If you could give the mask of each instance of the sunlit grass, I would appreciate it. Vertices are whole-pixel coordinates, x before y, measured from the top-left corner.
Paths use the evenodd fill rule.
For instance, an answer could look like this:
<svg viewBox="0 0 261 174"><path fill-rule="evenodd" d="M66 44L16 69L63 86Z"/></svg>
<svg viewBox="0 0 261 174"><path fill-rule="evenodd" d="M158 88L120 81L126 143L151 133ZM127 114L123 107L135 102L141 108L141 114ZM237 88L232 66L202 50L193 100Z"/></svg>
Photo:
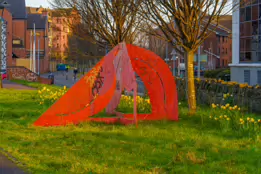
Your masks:
<svg viewBox="0 0 261 174"><path fill-rule="evenodd" d="M48 107L37 104L36 99L37 91L0 90L0 146L10 153L21 162L25 164L28 170L33 173L46 174L85 173L135 173L139 174L146 173L204 173L208 174L213 173L261 173L261 143L260 139L254 140L246 136L232 132L222 132L217 123L209 119L210 108L206 107L201 107L195 116L191 117L187 116L188 111L185 105L181 104L179 108L180 119L179 122L170 122L164 121L140 123L138 129L133 126L109 125L89 123L84 123L77 126L56 127L50 128L33 127L32 124Z"/></svg>

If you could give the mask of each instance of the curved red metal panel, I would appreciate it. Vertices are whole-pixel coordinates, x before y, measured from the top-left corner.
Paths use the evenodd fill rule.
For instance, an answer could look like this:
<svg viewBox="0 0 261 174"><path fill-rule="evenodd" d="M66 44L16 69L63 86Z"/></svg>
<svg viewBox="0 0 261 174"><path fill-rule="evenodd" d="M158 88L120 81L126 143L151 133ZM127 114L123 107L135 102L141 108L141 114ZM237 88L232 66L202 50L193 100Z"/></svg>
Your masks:
<svg viewBox="0 0 261 174"><path fill-rule="evenodd" d="M113 62L115 50L117 50L117 47L112 51L104 58L87 74L82 78L63 96L46 111L34 124L36 126L56 126L65 125L71 123L76 124L84 121L88 121L90 116L92 116L100 112L107 106L114 94L116 86L116 79ZM97 73L95 71L99 71L98 76L94 77L92 76ZM94 81L95 80L93 85L90 85L92 77ZM98 83L103 83L102 87ZM102 80L100 76L104 77Z"/></svg>
<svg viewBox="0 0 261 174"><path fill-rule="evenodd" d="M152 107L152 112L150 115L146 114L139 114L137 119L155 120L165 118L171 120L178 120L178 103L176 85L174 79L170 70L165 62L158 56L154 53L145 49L135 46L128 44L127 47L129 55L131 59L133 70L139 75L148 91L148 94L150 98ZM131 114L126 115L126 117L130 118Z"/></svg>
<svg viewBox="0 0 261 174"><path fill-rule="evenodd" d="M116 88L116 77L115 66L113 62L119 51L119 46L117 46L107 55L83 78L78 82L59 100L44 113L34 124L37 126L56 126L65 125L71 123L76 124L85 121L92 121L110 123L114 123L119 122L123 124L130 124L135 122L133 120L134 114L119 114L122 118L89 118L98 113L108 106L113 97L119 95L119 91L115 93ZM178 120L178 105L176 85L173 76L166 63L158 56L150 51L129 44L126 46L128 53L124 52L124 54L128 54L130 61L125 57L124 61L125 67L122 74L126 76L117 79L121 79L127 77L135 79L135 76L127 76L128 72L132 72L131 68L139 75L148 91L152 107L152 113L148 114L137 114L137 120L159 120L163 119L174 120ZM128 89L134 89L136 88L135 84L130 81L122 80L123 86L121 87L133 86ZM90 85L90 79L94 78L95 82L94 85ZM115 106L111 104L111 109L115 109ZM125 65L131 63L132 67ZM115 101L117 104L118 100L116 97ZM99 71L98 75L95 71Z"/></svg>

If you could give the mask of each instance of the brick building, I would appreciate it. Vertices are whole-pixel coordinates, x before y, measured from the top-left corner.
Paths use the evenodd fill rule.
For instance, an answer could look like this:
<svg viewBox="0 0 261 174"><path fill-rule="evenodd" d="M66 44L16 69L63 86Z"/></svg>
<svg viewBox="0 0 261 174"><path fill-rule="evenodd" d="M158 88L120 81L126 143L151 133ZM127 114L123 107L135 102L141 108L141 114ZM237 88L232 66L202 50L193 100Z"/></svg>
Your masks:
<svg viewBox="0 0 261 174"><path fill-rule="evenodd" d="M48 64L49 59L48 38L46 37L48 33L48 17L42 13L42 15L38 14L29 14L27 13L25 0L0 0L0 14L2 18L6 21L7 25L7 65L9 66L13 65L20 66L25 66L26 68L30 68L30 59L29 61L30 53L30 43L32 43L32 40L30 40L30 34L35 23L36 32L40 36L37 36L36 40L40 39L40 48L39 46L40 54L40 59L39 63L41 69L39 69L40 72L47 72L49 68L49 62ZM36 42L36 55L38 55L37 51L38 49L38 45ZM36 71L38 72L38 66L36 66ZM36 61L35 64L38 64Z"/></svg>
<svg viewBox="0 0 261 174"><path fill-rule="evenodd" d="M230 15L226 16L222 16L220 21L218 22L220 23L218 28L207 38L201 46L201 55L206 57L207 55L207 68L211 69L228 67L228 64L231 62L232 58L232 41L231 37L232 30L231 32L232 26L232 17L233 16ZM149 40L149 49L151 50L157 54L161 57L165 59L166 57L170 58L173 56L171 55L173 48L172 46L169 42L168 47L167 49L166 46L166 42L158 38L151 36L150 35ZM182 55L178 55L179 58L181 58L181 63L185 62L184 61L184 56ZM170 66L171 67L172 67L174 62L170 61L168 62ZM177 61L175 64L177 67L180 62ZM210 29L215 27L210 25ZM196 66L196 61L195 64Z"/></svg>

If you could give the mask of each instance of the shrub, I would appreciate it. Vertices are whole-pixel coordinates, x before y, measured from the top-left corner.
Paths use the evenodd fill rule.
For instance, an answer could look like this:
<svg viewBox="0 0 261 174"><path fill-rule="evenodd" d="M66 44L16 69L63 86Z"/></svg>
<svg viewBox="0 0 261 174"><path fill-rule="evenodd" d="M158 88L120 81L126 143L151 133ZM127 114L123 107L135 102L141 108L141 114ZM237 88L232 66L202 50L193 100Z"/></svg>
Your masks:
<svg viewBox="0 0 261 174"><path fill-rule="evenodd" d="M227 69L217 69L215 70L209 70L204 73L204 77L207 78L218 78L218 76L221 72L229 70Z"/></svg>

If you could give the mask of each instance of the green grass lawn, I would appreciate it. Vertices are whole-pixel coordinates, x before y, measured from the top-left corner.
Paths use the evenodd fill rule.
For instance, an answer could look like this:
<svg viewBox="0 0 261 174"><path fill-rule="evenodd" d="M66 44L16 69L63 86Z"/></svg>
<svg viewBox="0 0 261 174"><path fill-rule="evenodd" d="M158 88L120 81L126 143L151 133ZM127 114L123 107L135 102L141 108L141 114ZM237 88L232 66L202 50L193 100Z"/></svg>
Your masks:
<svg viewBox="0 0 261 174"><path fill-rule="evenodd" d="M48 174L65 174L110 173L114 174L123 173L139 174L146 173L176 173L189 174L196 173L201 174L228 173L239 174L244 173L257 174L261 173L261 140L254 140L235 132L224 132L220 130L217 124L208 118L209 112L209 108L203 107L199 109L198 114L192 117L187 116L187 107L183 105L180 106L180 122L174 122L161 121L157 122L146 122L140 123L138 129L133 126L109 125L89 123L84 123L78 126L57 127L49 128L33 127L32 124L47 108L46 106L40 106L34 101L36 96L37 91L23 91L2 89L0 92L0 146L24 164L31 173Z"/></svg>

